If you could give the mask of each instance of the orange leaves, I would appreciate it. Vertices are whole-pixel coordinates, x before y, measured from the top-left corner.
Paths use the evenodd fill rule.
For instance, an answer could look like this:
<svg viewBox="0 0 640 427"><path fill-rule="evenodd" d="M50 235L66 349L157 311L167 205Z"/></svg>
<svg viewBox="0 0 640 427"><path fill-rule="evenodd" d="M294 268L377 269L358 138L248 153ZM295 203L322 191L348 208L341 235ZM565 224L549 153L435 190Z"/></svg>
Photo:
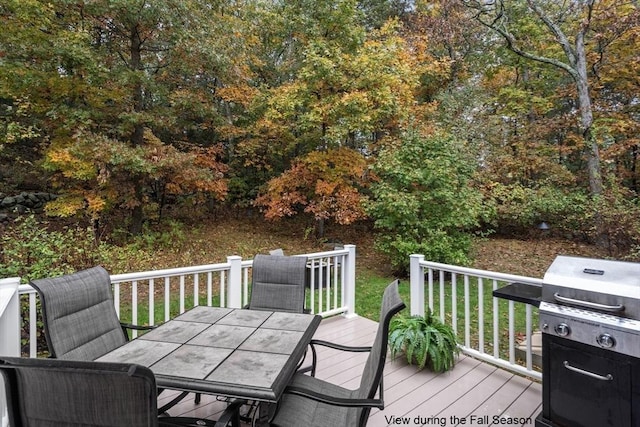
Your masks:
<svg viewBox="0 0 640 427"><path fill-rule="evenodd" d="M263 207L266 219L276 219L294 215L303 211L311 214L317 219L331 219L340 224L349 224L366 217L362 204L365 197L358 189L368 186L368 180L366 176L367 161L359 152L345 148L338 148L325 151L315 151L296 161L290 169L280 176L269 181L266 191L257 198L255 205Z"/></svg>
<svg viewBox="0 0 640 427"><path fill-rule="evenodd" d="M222 146L201 147L190 146L180 149L163 141L149 129L144 129L143 145L135 146L88 132L79 132L72 138L58 140L47 154L47 167L63 178L54 178L54 182L61 182L65 187L65 196L58 199L48 207L49 212L57 215L68 216L83 212L94 218L106 210L115 207L131 209L154 202L161 203L163 195L195 195L194 200L202 201L209 197L222 200L227 194L227 183L225 178L228 168L220 159L222 152Z"/></svg>
<svg viewBox="0 0 640 427"><path fill-rule="evenodd" d="M246 84L244 85L238 85L227 87L218 88L216 91L217 95L223 100L227 102L237 103L238 104L247 107L254 99L258 93L257 89Z"/></svg>

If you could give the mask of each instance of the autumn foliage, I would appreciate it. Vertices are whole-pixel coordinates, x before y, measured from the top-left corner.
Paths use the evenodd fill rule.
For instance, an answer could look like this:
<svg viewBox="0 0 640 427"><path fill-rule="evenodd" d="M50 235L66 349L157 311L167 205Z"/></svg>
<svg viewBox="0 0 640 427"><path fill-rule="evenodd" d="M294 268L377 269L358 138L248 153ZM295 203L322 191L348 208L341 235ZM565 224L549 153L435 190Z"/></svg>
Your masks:
<svg viewBox="0 0 640 427"><path fill-rule="evenodd" d="M332 220L339 224L347 225L367 217L362 203L367 199L362 191L369 185L368 170L368 163L362 155L354 150L346 148L339 148L323 151L315 151L302 158L295 161L292 167L279 176L269 181L266 190L256 200L256 205L262 207L266 219L277 219L295 215L301 210L312 215L317 220Z"/></svg>
<svg viewBox="0 0 640 427"><path fill-rule="evenodd" d="M541 0L385 1L327 0L186 2L173 0L98 0L89 2L5 0L0 8L0 193L9 194L30 188L55 193L58 197L46 207L46 213L77 221L126 229L125 233L139 234L147 223L160 221L170 210L191 217L230 210L236 214L258 209L271 221L299 215L326 224L378 223L380 232L397 236L410 219L431 228L419 232L412 245L387 241L388 250L442 246L442 253L463 261L464 241L460 234L501 232L521 236L544 220L560 235L592 240L629 251L640 244L640 222L635 214L640 190L638 88L640 80L640 13L637 2L615 0L559 2ZM436 178L390 191L388 197L401 195L425 205L393 224L394 209L371 211L369 201L381 200L381 192L411 177L417 170ZM461 152L469 185L459 186L458 176L442 169L430 156L441 156L441 144ZM464 210L454 196L430 200L441 190L454 188L473 203L473 221L456 224L454 216ZM420 138L406 137L412 129L426 130ZM395 172L385 169L395 161Z"/></svg>

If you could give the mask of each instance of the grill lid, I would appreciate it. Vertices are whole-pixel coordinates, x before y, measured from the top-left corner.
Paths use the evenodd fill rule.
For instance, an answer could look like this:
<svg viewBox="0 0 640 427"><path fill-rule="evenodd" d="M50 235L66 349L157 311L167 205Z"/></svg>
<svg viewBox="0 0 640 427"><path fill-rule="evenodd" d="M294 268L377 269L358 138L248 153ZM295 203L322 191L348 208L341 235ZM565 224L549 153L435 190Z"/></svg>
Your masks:
<svg viewBox="0 0 640 427"><path fill-rule="evenodd" d="M542 300L548 302L578 306L582 308L606 312L620 316L640 319L640 263L618 261L568 256L557 256L544 275L542 291Z"/></svg>

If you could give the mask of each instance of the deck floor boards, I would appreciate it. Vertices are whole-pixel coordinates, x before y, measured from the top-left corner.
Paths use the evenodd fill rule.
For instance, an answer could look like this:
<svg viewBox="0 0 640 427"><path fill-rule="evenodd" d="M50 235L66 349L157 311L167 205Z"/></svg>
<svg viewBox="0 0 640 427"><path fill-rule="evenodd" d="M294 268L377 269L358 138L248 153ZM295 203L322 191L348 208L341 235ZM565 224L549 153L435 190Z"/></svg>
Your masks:
<svg viewBox="0 0 640 427"><path fill-rule="evenodd" d="M541 384L467 356L461 355L452 371L441 374L435 374L426 370L418 371L400 358L387 360L384 373L384 391L385 410L372 410L368 423L368 427L396 426L400 425L453 427L458 426L488 427L502 425L533 426L537 415L541 409L542 395ZM348 388L357 388L366 356L362 353L346 353L321 347L318 352L319 362L317 377ZM314 338L354 346L366 346L373 342L377 328L376 322L360 317L348 318L337 316L323 320ZM174 416L193 416L212 419L216 419L226 405L214 397L203 395L201 403L196 405L191 395L169 411ZM160 403L168 400L173 392L167 391L159 397ZM495 420L500 417L505 418L502 423Z"/></svg>

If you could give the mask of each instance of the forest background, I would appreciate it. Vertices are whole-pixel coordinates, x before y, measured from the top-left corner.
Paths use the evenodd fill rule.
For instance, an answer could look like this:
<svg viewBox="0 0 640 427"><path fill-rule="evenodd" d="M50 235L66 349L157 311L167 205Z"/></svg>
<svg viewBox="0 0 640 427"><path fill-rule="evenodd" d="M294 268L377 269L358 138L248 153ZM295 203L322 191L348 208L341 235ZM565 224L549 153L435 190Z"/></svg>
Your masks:
<svg viewBox="0 0 640 427"><path fill-rule="evenodd" d="M640 259L640 211L638 207L638 163L640 60L639 5L637 1L477 0L392 1L384 0L221 0L0 0L0 201L28 191L55 195L34 217L6 208L0 238L0 277L54 274L60 256L66 269L99 263L102 249L129 246L119 259L132 261L141 247L180 247L183 255L198 238L191 236L178 245L185 231L207 224L226 225L202 236L210 250L240 223L250 231L257 224L270 235L286 232L299 241L356 243L365 236L375 236L366 244L384 256L395 273L405 272L410 253L423 253L428 260L469 265L474 239L490 236L534 238L543 222L551 227L545 234L575 245L593 244L601 255L634 260ZM282 244L267 237L233 249L247 256Z"/></svg>

